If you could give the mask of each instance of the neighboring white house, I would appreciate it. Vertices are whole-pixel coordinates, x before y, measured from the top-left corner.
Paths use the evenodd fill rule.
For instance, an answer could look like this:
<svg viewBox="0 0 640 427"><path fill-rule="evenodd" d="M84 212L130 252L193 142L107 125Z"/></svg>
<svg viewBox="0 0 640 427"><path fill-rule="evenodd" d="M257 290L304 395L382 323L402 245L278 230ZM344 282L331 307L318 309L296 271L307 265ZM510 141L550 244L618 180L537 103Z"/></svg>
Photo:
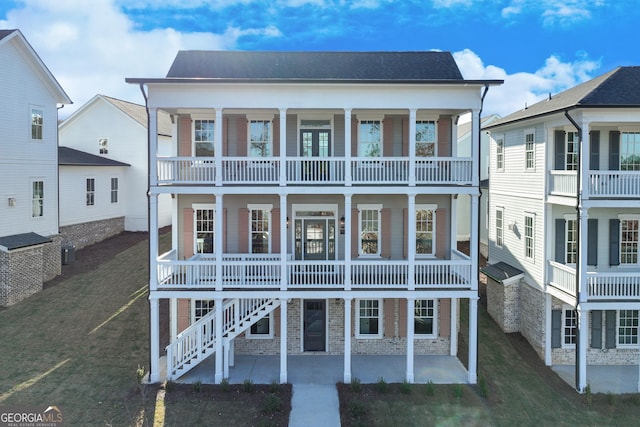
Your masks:
<svg viewBox="0 0 640 427"><path fill-rule="evenodd" d="M344 382L352 380L352 355L403 355L407 382L428 382L414 367L414 357L457 356L460 299L469 303L468 383L477 381L478 236L479 198L479 117L484 93L498 80L464 80L450 52L296 52L180 51L166 78L128 78L127 82L145 86L150 114L151 254L158 254L158 196L171 195L174 202L171 250L150 260L150 381L161 380L161 336L169 336L166 359L168 379L179 377L208 357L215 354L215 383L228 377L234 353L279 355L280 363L273 373L273 381L287 382L289 355L343 355ZM456 205L459 194L470 196L470 256L456 250ZM473 115L468 157L456 155L455 121L466 112ZM171 115L176 125L169 158L162 155L156 130L162 113ZM170 306L168 323L160 322L160 301Z"/></svg>
<svg viewBox="0 0 640 427"><path fill-rule="evenodd" d="M582 392L590 381L589 368L594 365L639 365L640 260L638 256L640 219L640 67L620 67L596 78L498 120L485 127L491 133L489 266L484 270L488 277L488 311L506 332L521 332L547 365L575 365L576 389Z"/></svg>
<svg viewBox="0 0 640 427"><path fill-rule="evenodd" d="M148 231L148 202L147 197L148 177L147 114L144 106L102 95L96 95L59 125L60 146L68 147L111 160L127 163L129 167L124 170L119 183L119 205L124 218L124 231ZM106 213L96 214L97 209L85 209L81 211L61 211L60 224L66 226L94 221L99 216L104 220ZM169 154L171 137L171 123L168 114L159 115L158 126L159 153ZM158 225L162 227L171 224L171 202L169 194L159 198L159 214ZM79 183L66 181L61 183L61 194L76 194ZM87 214L82 217L79 213Z"/></svg>
<svg viewBox="0 0 640 427"><path fill-rule="evenodd" d="M124 231L125 215L125 204L122 197L123 191L124 177L130 165L100 156L87 153L67 147L59 147L59 160L60 200L64 202L60 206L60 231L63 247L73 245L77 250Z"/></svg>
<svg viewBox="0 0 640 427"><path fill-rule="evenodd" d="M68 96L19 30L0 30L0 273L0 306L10 305L42 289L43 282L60 274L60 242L58 238L58 193L57 134L58 106L72 103Z"/></svg>
<svg viewBox="0 0 640 427"><path fill-rule="evenodd" d="M480 252L486 257L488 254L488 227L487 218L489 194L489 188L488 184L489 174L489 134L483 131L480 136L480 184L481 188L480 209L480 231L479 235L480 243ZM462 241L469 240L470 232L469 228L470 200L469 196L462 196L458 199L457 206L457 237L458 241ZM461 157L471 157L470 147L471 135L471 121L466 121L457 125L457 155ZM500 117L494 114L481 119L481 127L487 126Z"/></svg>

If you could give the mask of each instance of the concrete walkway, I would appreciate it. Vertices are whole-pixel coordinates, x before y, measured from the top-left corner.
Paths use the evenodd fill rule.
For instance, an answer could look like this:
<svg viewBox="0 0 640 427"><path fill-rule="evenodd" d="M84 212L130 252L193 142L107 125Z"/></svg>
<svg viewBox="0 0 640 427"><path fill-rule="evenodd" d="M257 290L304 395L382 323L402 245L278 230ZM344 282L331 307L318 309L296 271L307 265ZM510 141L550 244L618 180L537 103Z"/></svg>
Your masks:
<svg viewBox="0 0 640 427"><path fill-rule="evenodd" d="M340 420L338 392L335 385L315 384L293 384L292 388L293 394L291 403L292 407L289 420L289 427L336 427L341 425Z"/></svg>
<svg viewBox="0 0 640 427"><path fill-rule="evenodd" d="M639 370L638 365L587 365L587 384L591 384L591 393L638 393L639 389ZM555 372L566 382L571 386L575 388L575 365L555 365L550 368Z"/></svg>

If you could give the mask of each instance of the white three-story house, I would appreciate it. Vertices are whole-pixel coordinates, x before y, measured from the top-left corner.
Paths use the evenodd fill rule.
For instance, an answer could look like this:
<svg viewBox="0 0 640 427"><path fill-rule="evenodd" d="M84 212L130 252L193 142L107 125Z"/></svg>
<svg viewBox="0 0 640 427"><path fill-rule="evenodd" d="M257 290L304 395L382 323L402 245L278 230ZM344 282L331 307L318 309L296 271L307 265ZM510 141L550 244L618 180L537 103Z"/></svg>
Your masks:
<svg viewBox="0 0 640 427"><path fill-rule="evenodd" d="M414 355L456 355L460 299L469 301L468 382L476 383L478 278L479 116L488 87L502 81L465 81L449 52L292 52L180 51L166 78L128 78L128 83L139 84L147 100L150 124L150 260L151 382L160 380L160 361L166 351L168 379L179 377L210 355L215 355L215 383L227 378L234 354L279 354L281 365L273 378L287 382L287 356L304 353L344 355L344 381L351 381L351 354L406 354L406 380L414 382ZM471 252L469 256L456 250L456 198L462 194L471 196ZM157 200L160 194L171 194L174 205L170 251L158 251ZM160 110L170 114L174 124L172 156L159 156L155 134ZM456 154L456 119L465 112L473 115L470 156L461 157ZM161 323L160 304L168 305L169 322ZM167 349L160 337L167 335Z"/></svg>

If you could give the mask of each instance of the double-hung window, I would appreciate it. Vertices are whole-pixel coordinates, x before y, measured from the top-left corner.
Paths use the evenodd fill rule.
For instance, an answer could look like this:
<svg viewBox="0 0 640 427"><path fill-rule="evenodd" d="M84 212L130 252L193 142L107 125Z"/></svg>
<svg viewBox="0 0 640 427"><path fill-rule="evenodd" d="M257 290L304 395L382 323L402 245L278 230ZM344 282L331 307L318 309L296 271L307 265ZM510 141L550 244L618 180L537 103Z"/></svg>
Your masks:
<svg viewBox="0 0 640 427"><path fill-rule="evenodd" d="M358 133L358 153L360 157L380 157L382 154L382 122L379 120L362 120L359 122Z"/></svg>
<svg viewBox="0 0 640 427"><path fill-rule="evenodd" d="M250 217L250 252L266 254L271 252L271 205L249 205Z"/></svg>
<svg viewBox="0 0 640 427"><path fill-rule="evenodd" d="M424 299L422 300L416 300L414 310L414 333L417 338L431 338L435 337L437 328L436 327L436 300L432 299Z"/></svg>
<svg viewBox="0 0 640 427"><path fill-rule="evenodd" d="M579 137L577 132L566 132L566 144L565 157L566 155L565 164L566 170L577 170L578 166L578 149Z"/></svg>
<svg viewBox="0 0 640 427"><path fill-rule="evenodd" d="M524 218L524 240L525 258L533 261L535 252L535 217L531 214L526 214Z"/></svg>
<svg viewBox="0 0 640 427"><path fill-rule="evenodd" d="M380 230L381 214L382 205L358 205L359 215L359 256L380 256L381 252Z"/></svg>
<svg viewBox="0 0 640 427"><path fill-rule="evenodd" d="M214 253L215 247L215 205L199 204L193 206L194 212L194 231L195 229L194 238L194 253Z"/></svg>
<svg viewBox="0 0 640 427"><path fill-rule="evenodd" d="M432 157L436 155L436 125L435 121L416 121L416 157Z"/></svg>
<svg viewBox="0 0 640 427"><path fill-rule="evenodd" d="M112 177L111 180L111 185L110 196L111 203L118 203L118 195L119 185L118 178L116 177Z"/></svg>
<svg viewBox="0 0 640 427"><path fill-rule="evenodd" d="M382 338L382 300L378 299L362 299L357 301L357 332L356 336L359 338Z"/></svg>
<svg viewBox="0 0 640 427"><path fill-rule="evenodd" d="M530 130L525 132L525 170L531 170L535 169L535 130Z"/></svg>
<svg viewBox="0 0 640 427"><path fill-rule="evenodd" d="M620 136L620 170L625 171L640 171L640 132L622 132Z"/></svg>
<svg viewBox="0 0 640 427"><path fill-rule="evenodd" d="M272 120L250 120L249 125L249 157L270 157L272 154L272 137L273 139L272 130Z"/></svg>
<svg viewBox="0 0 640 427"><path fill-rule="evenodd" d="M623 216L620 220L620 265L638 265L639 263L638 255L639 241L640 217L635 218L627 216Z"/></svg>
<svg viewBox="0 0 640 427"><path fill-rule="evenodd" d="M195 119L193 122L194 129L193 129L195 152L196 157L213 157L215 154L214 138L215 132L214 133L215 124L214 120L208 119Z"/></svg>
<svg viewBox="0 0 640 427"><path fill-rule="evenodd" d="M496 245L497 247L502 247L504 243L504 208L497 208L495 214Z"/></svg>
<svg viewBox="0 0 640 427"><path fill-rule="evenodd" d="M632 345L637 346L638 342L639 314L639 310L620 310L618 318L618 344L624 346L630 346Z"/></svg>
<svg viewBox="0 0 640 427"><path fill-rule="evenodd" d="M416 205L416 242L416 256L435 256L435 246L436 218L435 213L436 209L436 205Z"/></svg>
<svg viewBox="0 0 640 427"><path fill-rule="evenodd" d="M43 140L43 110L38 108L31 108L31 140Z"/></svg>
<svg viewBox="0 0 640 427"><path fill-rule="evenodd" d="M562 311L563 327L562 333L563 337L562 345L570 347L575 346L577 333L577 312L575 309L565 306Z"/></svg>
<svg viewBox="0 0 640 427"><path fill-rule="evenodd" d="M93 178L87 178L86 181L86 205L89 206L93 206L95 203L95 179Z"/></svg>
<svg viewBox="0 0 640 427"><path fill-rule="evenodd" d="M566 219L565 228L565 263L575 265L577 262L577 221L574 217L573 219Z"/></svg>
<svg viewBox="0 0 640 427"><path fill-rule="evenodd" d="M504 169L504 137L502 136L498 136L500 137L496 137L495 141L496 145L496 170L499 171L503 171Z"/></svg>
<svg viewBox="0 0 640 427"><path fill-rule="evenodd" d="M44 181L36 180L32 182L32 217L42 217L44 212L43 213L44 199Z"/></svg>

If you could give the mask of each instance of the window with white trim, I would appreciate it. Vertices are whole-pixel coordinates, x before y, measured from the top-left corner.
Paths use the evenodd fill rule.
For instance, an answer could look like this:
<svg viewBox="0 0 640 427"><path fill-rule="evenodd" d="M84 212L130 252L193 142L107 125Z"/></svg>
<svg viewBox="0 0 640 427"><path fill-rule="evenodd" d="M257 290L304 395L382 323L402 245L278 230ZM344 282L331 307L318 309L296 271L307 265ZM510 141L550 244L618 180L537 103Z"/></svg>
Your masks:
<svg viewBox="0 0 640 427"><path fill-rule="evenodd" d="M505 170L504 169L504 138L505 137L501 136L500 137L496 137L495 141L496 143L496 170L501 171Z"/></svg>
<svg viewBox="0 0 640 427"><path fill-rule="evenodd" d="M525 169L530 170L535 168L535 133L534 129L529 131L525 132Z"/></svg>
<svg viewBox="0 0 640 427"><path fill-rule="evenodd" d="M360 120L358 127L358 155L361 157L381 157L382 153L382 122L379 120Z"/></svg>
<svg viewBox="0 0 640 427"><path fill-rule="evenodd" d="M95 203L95 179L93 178L87 178L86 181L86 205L89 206L93 206Z"/></svg>
<svg viewBox="0 0 640 427"><path fill-rule="evenodd" d="M249 120L249 148L248 152L250 157L270 157L272 154L272 120Z"/></svg>
<svg viewBox="0 0 640 427"><path fill-rule="evenodd" d="M638 256L639 238L640 218L634 218L624 217L620 219L620 265L638 265L639 261Z"/></svg>
<svg viewBox="0 0 640 427"><path fill-rule="evenodd" d="M363 299L358 301L357 318L356 324L357 326L357 332L356 336L359 338L382 338L382 299Z"/></svg>
<svg viewBox="0 0 640 427"><path fill-rule="evenodd" d="M44 199L44 181L38 180L34 180L32 183L32 217L42 217L44 212L43 213Z"/></svg>
<svg viewBox="0 0 640 427"><path fill-rule="evenodd" d="M215 247L215 205L201 204L193 206L194 212L194 253L214 253Z"/></svg>
<svg viewBox="0 0 640 427"><path fill-rule="evenodd" d="M618 315L618 344L623 346L630 345L638 345L638 339L639 315L639 310L619 310Z"/></svg>
<svg viewBox="0 0 640 427"><path fill-rule="evenodd" d="M530 260L534 260L534 256L535 252L534 227L535 223L533 215L527 214L524 218L524 240L525 258Z"/></svg>
<svg viewBox="0 0 640 427"><path fill-rule="evenodd" d="M640 132L621 132L620 137L620 171L640 171Z"/></svg>
<svg viewBox="0 0 640 427"><path fill-rule="evenodd" d="M577 311L570 307L564 305L562 312L562 335L563 339L562 344L563 347L571 347L575 346L577 333Z"/></svg>
<svg viewBox="0 0 640 427"><path fill-rule="evenodd" d="M273 338L274 334L273 327L273 311L267 315L256 322L247 330L246 337L249 339L268 339Z"/></svg>
<svg viewBox="0 0 640 427"><path fill-rule="evenodd" d="M436 220L435 215L436 205L429 204L427 205L416 205L415 209L416 217L415 216L416 226L416 256L435 256L435 242Z"/></svg>
<svg viewBox="0 0 640 427"><path fill-rule="evenodd" d="M566 132L566 137L565 160L565 166L566 170L577 170L578 166L578 151L579 137L578 132Z"/></svg>
<svg viewBox="0 0 640 427"><path fill-rule="evenodd" d="M193 312L192 316L193 322L197 321L209 313L214 310L215 307L214 300L193 300Z"/></svg>
<svg viewBox="0 0 640 427"><path fill-rule="evenodd" d="M119 181L117 177L112 177L110 181L111 181L111 185L110 196L111 203L118 203L118 199Z"/></svg>
<svg viewBox="0 0 640 427"><path fill-rule="evenodd" d="M195 119L193 122L193 133L195 153L196 157L213 157L215 154L214 135L215 123L213 119Z"/></svg>
<svg viewBox="0 0 640 427"><path fill-rule="evenodd" d="M414 310L414 333L417 338L431 338L435 337L437 329L436 325L437 313L437 308L436 300L432 299L423 299L421 300L416 300Z"/></svg>
<svg viewBox="0 0 640 427"><path fill-rule="evenodd" d="M495 219L496 241L496 246L502 247L504 243L504 208L497 208L495 214Z"/></svg>
<svg viewBox="0 0 640 427"><path fill-rule="evenodd" d="M31 140L43 140L43 110L38 108L31 108Z"/></svg>
<svg viewBox="0 0 640 427"><path fill-rule="evenodd" d="M565 264L577 264L577 219L566 219L565 222Z"/></svg>
<svg viewBox="0 0 640 427"><path fill-rule="evenodd" d="M380 256L381 252L380 230L381 214L382 205L358 205L359 218L359 244L358 248L359 256Z"/></svg>
<svg viewBox="0 0 640 427"><path fill-rule="evenodd" d="M250 253L260 253L265 254L271 252L271 213L272 205L248 205L249 213L250 229Z"/></svg>
<svg viewBox="0 0 640 427"><path fill-rule="evenodd" d="M432 157L436 155L436 125L435 121L416 121L416 157Z"/></svg>

